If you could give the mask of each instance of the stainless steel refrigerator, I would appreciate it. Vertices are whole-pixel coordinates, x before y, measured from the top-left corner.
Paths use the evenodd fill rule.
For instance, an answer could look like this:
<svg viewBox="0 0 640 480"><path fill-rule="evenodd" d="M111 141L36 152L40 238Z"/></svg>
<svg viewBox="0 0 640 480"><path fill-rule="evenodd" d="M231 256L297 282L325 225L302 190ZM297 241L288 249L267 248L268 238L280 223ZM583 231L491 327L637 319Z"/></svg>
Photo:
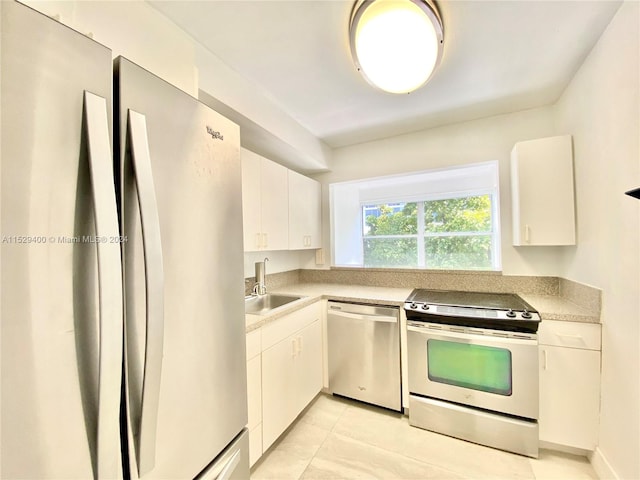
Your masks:
<svg viewBox="0 0 640 480"><path fill-rule="evenodd" d="M238 127L198 101L122 57L113 62L111 50L19 3L2 2L1 85L2 130L1 171L1 479L121 479L249 478L246 393L241 187Z"/></svg>

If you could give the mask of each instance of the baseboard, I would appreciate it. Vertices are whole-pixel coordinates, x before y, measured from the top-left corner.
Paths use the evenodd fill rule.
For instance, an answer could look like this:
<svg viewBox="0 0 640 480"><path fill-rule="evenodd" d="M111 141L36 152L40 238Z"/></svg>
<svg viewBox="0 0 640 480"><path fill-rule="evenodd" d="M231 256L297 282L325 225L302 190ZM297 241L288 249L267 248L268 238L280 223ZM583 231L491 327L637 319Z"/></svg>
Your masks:
<svg viewBox="0 0 640 480"><path fill-rule="evenodd" d="M589 458L593 453L592 451L584 449L568 446L540 440L539 443L539 448L544 449L551 450Z"/></svg>
<svg viewBox="0 0 640 480"><path fill-rule="evenodd" d="M604 480L610 480L608 479L616 480L620 480L620 478L613 469L600 449L597 447L595 451L590 455L589 459L599 479Z"/></svg>

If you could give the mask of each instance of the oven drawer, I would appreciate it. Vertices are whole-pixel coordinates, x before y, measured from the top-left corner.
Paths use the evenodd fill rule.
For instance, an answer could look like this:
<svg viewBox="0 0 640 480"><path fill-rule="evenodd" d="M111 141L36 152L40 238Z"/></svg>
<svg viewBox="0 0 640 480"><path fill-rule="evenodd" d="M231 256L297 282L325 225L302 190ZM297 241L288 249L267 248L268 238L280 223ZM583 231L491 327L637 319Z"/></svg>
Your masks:
<svg viewBox="0 0 640 480"><path fill-rule="evenodd" d="M530 335L525 338L501 337L499 332L469 333L469 329L458 329L451 327L455 331L430 324L415 325L410 323L407 328L408 358L408 380L410 393L530 419L538 419L538 347L536 335ZM474 331L482 332L479 328Z"/></svg>
<svg viewBox="0 0 640 480"><path fill-rule="evenodd" d="M409 402L410 407L409 416L410 425L488 446L536 458L538 457L539 430L538 423L534 421L527 421L508 416L496 414L442 401L410 395Z"/></svg>

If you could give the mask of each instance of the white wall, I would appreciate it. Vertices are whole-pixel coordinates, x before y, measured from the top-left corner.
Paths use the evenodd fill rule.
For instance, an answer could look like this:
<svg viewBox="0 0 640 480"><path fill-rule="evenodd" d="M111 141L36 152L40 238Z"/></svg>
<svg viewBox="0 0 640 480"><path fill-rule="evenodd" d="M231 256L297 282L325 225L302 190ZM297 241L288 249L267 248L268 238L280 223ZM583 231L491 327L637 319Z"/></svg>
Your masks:
<svg viewBox="0 0 640 480"><path fill-rule="evenodd" d="M594 464L604 459L619 478L640 479L640 354L640 201L624 195L624 191L640 186L640 149L639 50L640 4L634 0L622 6L558 102L554 112L558 131L573 134L576 181L577 219L577 246L564 251L562 276L601 288L603 302L602 387L599 449Z"/></svg>
<svg viewBox="0 0 640 480"><path fill-rule="evenodd" d="M252 138L242 138L243 146L281 164L300 172L326 170L331 153L330 148L304 128L272 101L266 92L256 85L241 77L213 54L198 44L196 50L201 89L214 99L223 104L219 110L241 126L242 136L250 135Z"/></svg>
<svg viewBox="0 0 640 480"><path fill-rule="evenodd" d="M56 18L62 23L85 34L89 34L94 39L112 49L114 57L122 55L197 98L198 88L198 80L195 65L195 52L192 40L188 35L147 3L138 0L126 1L95 1L69 0L65 1L45 0L21 0L22 2L43 13Z"/></svg>
<svg viewBox="0 0 640 480"><path fill-rule="evenodd" d="M467 164L498 160L500 172L500 196L502 255L503 273L511 275L557 275L560 256L564 247L512 247L511 193L509 164L511 150L515 142L554 135L553 108L545 107L439 127L414 133L337 149L334 153L330 172L313 176L323 184L323 246L328 253L330 241L328 184L336 182Z"/></svg>

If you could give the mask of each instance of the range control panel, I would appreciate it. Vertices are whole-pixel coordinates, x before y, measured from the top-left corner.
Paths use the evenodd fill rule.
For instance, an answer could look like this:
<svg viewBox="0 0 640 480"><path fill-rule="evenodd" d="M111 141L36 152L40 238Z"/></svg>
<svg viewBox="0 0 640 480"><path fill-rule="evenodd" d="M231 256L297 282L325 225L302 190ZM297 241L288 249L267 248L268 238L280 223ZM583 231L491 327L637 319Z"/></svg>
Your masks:
<svg viewBox="0 0 640 480"><path fill-rule="evenodd" d="M411 311L420 314L439 315L456 317L479 318L488 318L500 320L519 319L540 321L540 315L536 312L531 312L526 309L519 311L509 309L505 310L460 306L441 305L417 302L405 302L404 307L406 311Z"/></svg>

